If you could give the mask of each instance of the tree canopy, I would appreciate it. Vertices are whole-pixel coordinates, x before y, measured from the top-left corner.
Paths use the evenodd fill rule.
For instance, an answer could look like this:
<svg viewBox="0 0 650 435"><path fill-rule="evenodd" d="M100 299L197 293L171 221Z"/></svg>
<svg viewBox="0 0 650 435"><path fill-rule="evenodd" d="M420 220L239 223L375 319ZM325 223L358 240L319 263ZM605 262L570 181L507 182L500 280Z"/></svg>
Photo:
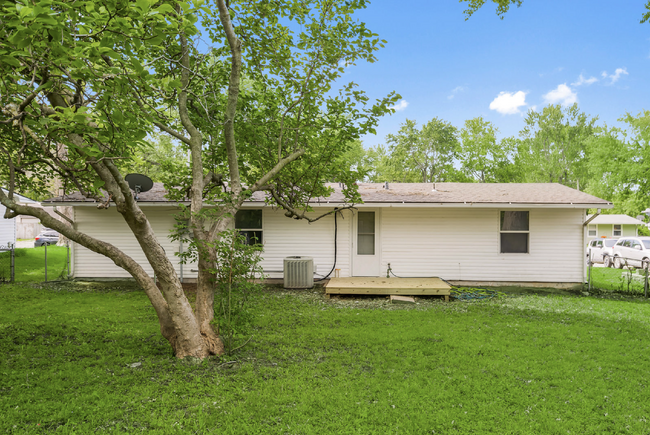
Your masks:
<svg viewBox="0 0 650 435"><path fill-rule="evenodd" d="M153 0L59 1L43 0L27 4L8 0L0 0L0 112L0 152L3 156L0 175L9 193L0 192L0 202L8 208L5 217L30 214L79 244L108 257L131 274L144 289L157 312L163 336L169 340L177 356L203 357L224 352L221 340L212 327L218 241L243 202L255 191L263 191L291 217L305 218L310 197L328 194L324 183L332 179L345 183L344 193L351 202L357 200L354 169L336 164L337 157L350 150L350 144L372 129L399 96L393 93L373 103L352 83L337 85L345 65L375 60L374 54L384 43L361 22L350 19L356 10L366 7L364 0L346 2L240 1L172 1L161 3ZM190 199L191 206L183 211L190 224L199 270L197 300L193 309L183 293L178 276L123 176L129 171L143 166L152 150L164 153L165 172L155 175L166 182L170 199ZM161 289L136 261L113 245L67 226L38 209L14 202L14 192L28 190L46 195L52 179L63 179L63 189L97 199L104 208L114 205L130 228L154 270Z"/></svg>

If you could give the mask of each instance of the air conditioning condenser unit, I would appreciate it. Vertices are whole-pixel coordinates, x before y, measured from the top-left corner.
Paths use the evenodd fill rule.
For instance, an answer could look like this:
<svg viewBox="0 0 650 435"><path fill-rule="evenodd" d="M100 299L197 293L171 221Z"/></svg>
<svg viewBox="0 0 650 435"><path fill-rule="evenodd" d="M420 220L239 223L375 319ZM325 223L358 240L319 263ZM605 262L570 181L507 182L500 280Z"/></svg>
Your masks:
<svg viewBox="0 0 650 435"><path fill-rule="evenodd" d="M284 258L284 267L283 271L284 281L284 288L290 289L293 288L313 288L314 284L313 275L313 258L305 256L292 256Z"/></svg>

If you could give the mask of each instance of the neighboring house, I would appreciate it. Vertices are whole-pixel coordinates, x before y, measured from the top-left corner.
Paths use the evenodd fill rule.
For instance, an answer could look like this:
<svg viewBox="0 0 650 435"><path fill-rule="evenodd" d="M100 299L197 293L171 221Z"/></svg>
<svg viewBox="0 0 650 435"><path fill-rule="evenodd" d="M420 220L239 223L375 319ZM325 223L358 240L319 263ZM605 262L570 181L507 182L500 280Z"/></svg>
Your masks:
<svg viewBox="0 0 650 435"><path fill-rule="evenodd" d="M17 230L17 218L5 219L4 216L7 209L0 203L0 247L8 247L9 244L15 246L18 231ZM14 194L20 204L37 205L39 203L21 195ZM6 190L2 190L6 193Z"/></svg>
<svg viewBox="0 0 650 435"><path fill-rule="evenodd" d="M43 226L38 218L31 216L21 215L16 217L16 223L17 239L33 239L42 232L45 227ZM40 206L37 202L34 207L40 208L44 210L53 217L64 222L66 222L54 212L54 207L51 206L47 207ZM65 210L65 207L61 208Z"/></svg>
<svg viewBox="0 0 650 435"><path fill-rule="evenodd" d="M589 221L593 215L587 216L588 223L587 242L588 243L595 238L618 238L626 236L638 236L638 226L645 226L644 222L635 218L622 214L601 214Z"/></svg>
<svg viewBox="0 0 650 435"><path fill-rule="evenodd" d="M263 195L259 192L246 202L237 219L239 229L252 239L261 239L264 246L262 266L269 277L282 278L283 259L288 256L313 256L317 276L325 275L333 268L336 241L336 267L342 276L386 276L389 268L398 277L424 277L435 276L458 283L509 284L523 283L564 284L582 284L585 274L584 246L586 242L586 210L592 208L612 208L612 203L559 184L484 184L474 183L384 184L360 183L359 190L364 203L340 212L335 221L334 213L313 223L286 218L283 211L265 204ZM75 194L44 201L44 205L72 205L76 229L115 245L139 262L149 273L153 273L133 235L114 207L99 209L94 201ZM166 200L163 186L157 183L151 191L139 194L139 202L165 250L184 279L197 277L191 265L181 266L175 253L184 248L168 237L178 208L177 203ZM75 278L117 278L130 276L108 259L74 243L72 255L72 272ZM316 199L311 204L314 217L338 207L345 207L339 184L330 184L334 191L330 197Z"/></svg>

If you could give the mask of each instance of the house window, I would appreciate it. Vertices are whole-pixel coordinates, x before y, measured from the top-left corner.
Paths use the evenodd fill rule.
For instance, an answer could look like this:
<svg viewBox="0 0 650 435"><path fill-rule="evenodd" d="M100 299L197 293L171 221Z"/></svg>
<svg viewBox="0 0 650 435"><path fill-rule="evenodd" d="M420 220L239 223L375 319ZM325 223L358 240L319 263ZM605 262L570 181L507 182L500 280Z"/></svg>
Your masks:
<svg viewBox="0 0 650 435"><path fill-rule="evenodd" d="M245 243L249 245L263 244L262 232L262 210L239 210L235 216L235 229L245 237Z"/></svg>
<svg viewBox="0 0 650 435"><path fill-rule="evenodd" d="M597 225L588 225L588 236L591 237L597 237Z"/></svg>
<svg viewBox="0 0 650 435"><path fill-rule="evenodd" d="M613 227L613 235L614 237L618 237L622 236L622 225L620 224L614 224Z"/></svg>
<svg viewBox="0 0 650 435"><path fill-rule="evenodd" d="M357 255L375 255L375 212L358 212L358 232L357 236L358 240L357 247Z"/></svg>
<svg viewBox="0 0 650 435"><path fill-rule="evenodd" d="M529 211L500 211L500 253L529 253Z"/></svg>

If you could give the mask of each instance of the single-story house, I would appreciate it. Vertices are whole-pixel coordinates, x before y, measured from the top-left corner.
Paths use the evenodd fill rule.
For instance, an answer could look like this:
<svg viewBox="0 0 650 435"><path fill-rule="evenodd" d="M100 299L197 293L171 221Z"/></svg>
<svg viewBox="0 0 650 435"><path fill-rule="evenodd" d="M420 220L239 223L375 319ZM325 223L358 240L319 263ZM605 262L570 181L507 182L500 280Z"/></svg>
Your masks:
<svg viewBox="0 0 650 435"><path fill-rule="evenodd" d="M587 243L596 238L615 238L637 236L639 226L645 226L645 222L624 214L600 214L594 217L591 215L587 216L588 224Z"/></svg>
<svg viewBox="0 0 650 435"><path fill-rule="evenodd" d="M614 206L609 202L560 184L406 183L359 183L359 191L364 202L312 223L286 218L283 211L265 204L263 192L257 192L241 209L236 227L241 231L262 241L264 249L262 266L270 278L283 277L283 258L290 256L313 256L316 276L325 276L335 266L340 277L359 276L383 277L390 272L399 277L439 277L457 283L507 284L530 283L575 285L584 282L585 270L584 248L587 236L586 209L605 209ZM44 205L65 205L73 207L73 217L77 229L117 246L142 264L149 273L153 273L135 239L114 207L99 209L94 201L75 194L45 200ZM174 225L179 203L167 200L163 186L156 182L152 190L139 194L139 201L161 243L183 278L187 280L197 277L192 265L181 265L174 253L183 250L183 245L167 237ZM121 278L129 275L108 259L73 243L72 254L72 275L77 278ZM311 204L313 217L346 205L339 184L330 184L334 191L329 197L315 199Z"/></svg>
<svg viewBox="0 0 650 435"><path fill-rule="evenodd" d="M17 238L18 229L17 220L21 217L8 219L3 218L7 209L0 203L0 248L6 248L10 245L15 246ZM15 194L15 196L20 204L24 204L33 206L37 206L38 202L23 196ZM6 194L8 192L3 189Z"/></svg>

